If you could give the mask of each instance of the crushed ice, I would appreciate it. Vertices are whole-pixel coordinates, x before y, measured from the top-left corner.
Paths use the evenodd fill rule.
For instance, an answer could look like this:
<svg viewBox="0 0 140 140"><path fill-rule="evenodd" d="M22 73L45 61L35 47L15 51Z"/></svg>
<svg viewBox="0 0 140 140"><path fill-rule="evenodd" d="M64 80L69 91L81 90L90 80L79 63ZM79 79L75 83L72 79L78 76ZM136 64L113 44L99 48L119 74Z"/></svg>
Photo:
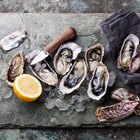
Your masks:
<svg viewBox="0 0 140 140"><path fill-rule="evenodd" d="M72 115L70 114L74 111L78 112L82 112L85 111L86 106L85 106L86 104L90 99L86 93L86 89L83 87L81 87L78 92L74 94L74 93L67 95L63 95L58 89L54 89L50 91L49 91L48 95L44 104L47 109L50 109L57 108L61 111L68 111L67 116ZM46 92L48 91L46 90L45 90Z"/></svg>

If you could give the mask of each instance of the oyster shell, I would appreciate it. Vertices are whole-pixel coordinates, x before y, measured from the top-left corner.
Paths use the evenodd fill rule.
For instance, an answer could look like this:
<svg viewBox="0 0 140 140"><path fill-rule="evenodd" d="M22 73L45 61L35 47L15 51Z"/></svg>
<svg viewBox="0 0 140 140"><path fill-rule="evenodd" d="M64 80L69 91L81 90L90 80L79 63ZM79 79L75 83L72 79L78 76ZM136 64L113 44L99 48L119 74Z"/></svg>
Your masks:
<svg viewBox="0 0 140 140"><path fill-rule="evenodd" d="M140 115L140 101L139 97L135 94L131 92L125 88L120 88L112 92L111 98L119 101L127 100L132 101L139 102L139 103L136 107L134 111L136 115Z"/></svg>
<svg viewBox="0 0 140 140"><path fill-rule="evenodd" d="M129 91L128 89L124 88L119 88L115 90L112 92L111 98L119 101L125 100L136 101L138 102L140 100L139 97L135 94Z"/></svg>
<svg viewBox="0 0 140 140"><path fill-rule="evenodd" d="M102 61L104 54L104 48L101 44L97 44L87 49L85 53L85 58L87 67L89 71L93 71L95 67L95 63L99 62L103 62Z"/></svg>
<svg viewBox="0 0 140 140"><path fill-rule="evenodd" d="M87 92L89 97L93 99L98 101L99 100L106 94L108 84L109 80L109 75L108 70L105 65L101 62L97 62L99 63L95 66L94 72L93 70L91 81L90 79Z"/></svg>
<svg viewBox="0 0 140 140"><path fill-rule="evenodd" d="M13 57L8 66L8 68L5 73L5 81L9 86L13 87L13 85L15 78L23 73L24 69L24 56L23 51L21 51Z"/></svg>
<svg viewBox="0 0 140 140"><path fill-rule="evenodd" d="M39 51L35 51L37 50L33 51L27 55L26 56L26 60L27 58L28 65L34 75L43 82L49 85L55 86L55 84L56 86L58 82L58 78L56 73L55 72L50 66L47 62L48 61L44 60L34 65L30 65L30 64L35 57L41 52Z"/></svg>
<svg viewBox="0 0 140 140"><path fill-rule="evenodd" d="M95 115L96 113L96 117L99 121L103 122L107 122L105 121L111 122L121 120L132 114L134 112L135 108L138 104L138 102L126 100L123 100L123 101L113 105L104 107L98 107L96 110Z"/></svg>
<svg viewBox="0 0 140 140"><path fill-rule="evenodd" d="M84 60L83 59L79 59L77 60L76 60L71 69L61 80L59 86L60 91L64 94L68 94L79 88L82 83L84 80L87 74L87 68Z"/></svg>
<svg viewBox="0 0 140 140"><path fill-rule="evenodd" d="M131 64L134 58L138 55L138 51L139 39L136 35L132 34L130 34L124 41L120 51L119 56L117 60L117 67L123 71L128 71L130 72L131 71L130 67L131 69Z"/></svg>
<svg viewBox="0 0 140 140"><path fill-rule="evenodd" d="M27 32L24 30L19 30L17 31L16 31L12 33L9 35L8 35L1 39L0 44L1 48L6 51L8 51L15 48L19 47L19 46L24 40L27 36Z"/></svg>
<svg viewBox="0 0 140 140"><path fill-rule="evenodd" d="M68 42L70 43L66 43L62 45L61 45L54 57L54 65L55 69L59 76L60 75L64 75L69 72L69 71L73 64L73 62L77 57L78 55L81 51L81 47L76 44L72 42Z"/></svg>

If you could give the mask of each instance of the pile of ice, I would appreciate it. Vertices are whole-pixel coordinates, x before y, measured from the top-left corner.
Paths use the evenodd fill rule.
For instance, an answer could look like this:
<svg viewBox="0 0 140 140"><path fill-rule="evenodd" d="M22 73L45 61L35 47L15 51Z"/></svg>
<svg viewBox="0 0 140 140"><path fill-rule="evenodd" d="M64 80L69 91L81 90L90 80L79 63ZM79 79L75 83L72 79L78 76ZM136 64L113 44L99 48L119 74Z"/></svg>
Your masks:
<svg viewBox="0 0 140 140"><path fill-rule="evenodd" d="M69 110L73 111L75 110L77 112L83 112L85 109L85 105L90 99L87 94L86 88L82 87L77 92L67 95L63 95L59 90L55 88L54 90L49 91L49 93L46 99L45 103L45 107L48 109L52 109L56 107L57 108L61 111L71 111Z"/></svg>

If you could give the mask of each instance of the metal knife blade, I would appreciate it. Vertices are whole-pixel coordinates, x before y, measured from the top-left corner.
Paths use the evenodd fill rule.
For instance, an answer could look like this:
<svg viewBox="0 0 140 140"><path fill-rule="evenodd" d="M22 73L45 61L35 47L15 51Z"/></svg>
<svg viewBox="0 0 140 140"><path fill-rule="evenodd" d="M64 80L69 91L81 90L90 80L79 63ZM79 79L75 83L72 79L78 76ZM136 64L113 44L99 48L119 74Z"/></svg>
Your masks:
<svg viewBox="0 0 140 140"><path fill-rule="evenodd" d="M49 56L49 53L44 51L41 51L32 61L30 65L34 65L39 62L43 60L44 59Z"/></svg>

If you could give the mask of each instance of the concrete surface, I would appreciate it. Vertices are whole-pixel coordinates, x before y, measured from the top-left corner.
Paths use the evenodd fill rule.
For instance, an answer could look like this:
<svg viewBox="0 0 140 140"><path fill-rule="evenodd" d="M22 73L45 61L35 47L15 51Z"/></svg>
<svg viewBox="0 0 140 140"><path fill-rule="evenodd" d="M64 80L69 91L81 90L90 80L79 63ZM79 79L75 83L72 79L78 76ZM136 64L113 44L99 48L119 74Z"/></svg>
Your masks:
<svg viewBox="0 0 140 140"><path fill-rule="evenodd" d="M12 12L23 12L28 13L35 12L33 13L39 12L60 13L100 13L113 12L125 6L132 8L138 12L140 12L140 0L23 0L25 1L17 0L0 0L0 12L5 12L3 13Z"/></svg>
<svg viewBox="0 0 140 140"><path fill-rule="evenodd" d="M139 130L135 128L131 129L122 129L118 128L114 129L109 128L103 129L95 128L97 129L4 129L0 131L0 140L120 140L140 140L139 131Z"/></svg>
<svg viewBox="0 0 140 140"><path fill-rule="evenodd" d="M35 13L39 12L44 13L54 13L52 12L58 13L63 12L67 13L71 12L78 13L96 13L96 12L100 13L113 12L123 7L124 6L128 6L134 9L135 11L140 12L140 0L85 0L50 0L23 0L25 1L17 0L0 0L0 12L8 13L17 12L24 12L26 13L31 12ZM81 140L113 140L119 140L117 139L124 140L138 140L140 139L139 128L127 128L127 125L124 129L122 128L102 128L104 129L99 128L89 129L91 128L83 129L81 130L80 128L76 129L1 129L0 132L0 139L3 140L15 140L26 139L33 140L31 139L40 140L56 140L54 139L61 140L78 140L78 138ZM10 123L9 126L10 128Z"/></svg>
<svg viewBox="0 0 140 140"><path fill-rule="evenodd" d="M28 32L30 40L28 39L18 48L6 53L1 52L0 67L1 74L0 77L0 94L0 112L1 112L0 119L0 127L54 127L52 126L59 127L76 127L80 126L87 127L87 126L92 127L115 126L125 127L124 126L132 127L136 126L136 127L140 126L140 117L132 115L125 119L116 123L100 123L96 120L95 113L96 106L103 105L113 103L110 97L110 92L115 88L124 86L118 76L117 78L116 85L111 89L108 90L107 96L104 102L97 103L92 100L86 104L86 108L84 112L76 113L78 112L74 111L68 116L68 111L61 112L55 108L51 110L46 109L43 102L46 97L51 90L57 94L58 94L58 90L49 88L45 84L43 89L48 88L48 91L43 90L43 97L38 100L38 101L30 103L23 102L17 99L14 94L12 94L12 89L8 88L5 84L3 80L3 75L9 61L12 56L21 49L27 54L32 50L37 49L41 49L42 43L48 43L57 34L63 30L68 26L72 26L76 28L78 36L75 42L82 46L83 50L87 47L99 42L105 45L106 41L102 32L98 24L108 15L104 14L44 14L0 14L0 26L1 30L0 34L0 38L18 29L24 28ZM87 85L83 84L81 88L76 91L68 96L66 97L70 98L74 94L78 94L79 92L82 94L86 94ZM113 70L115 71L111 62L107 55L104 57L104 61L108 67L109 71ZM29 69L26 66L26 73L30 73ZM50 36L46 40L45 36ZM10 98L9 94L12 96Z"/></svg>

